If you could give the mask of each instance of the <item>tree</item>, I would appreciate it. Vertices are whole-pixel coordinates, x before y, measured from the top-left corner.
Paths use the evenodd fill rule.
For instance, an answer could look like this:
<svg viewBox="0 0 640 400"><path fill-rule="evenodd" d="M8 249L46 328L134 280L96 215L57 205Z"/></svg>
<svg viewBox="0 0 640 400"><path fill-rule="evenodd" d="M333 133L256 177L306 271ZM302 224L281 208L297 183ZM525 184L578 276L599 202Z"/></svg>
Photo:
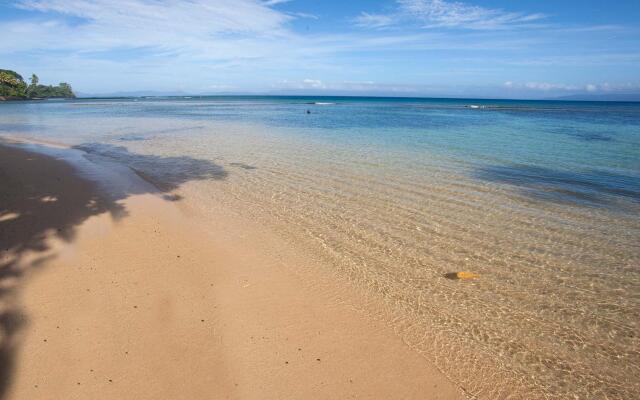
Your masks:
<svg viewBox="0 0 640 400"><path fill-rule="evenodd" d="M61 82L58 87L58 91L61 96L64 97L75 97L75 96L70 85L69 84L65 82Z"/></svg>
<svg viewBox="0 0 640 400"><path fill-rule="evenodd" d="M30 78L31 82L28 86L20 75L13 71L0 69L0 96L6 97L29 98L75 98L72 88L68 83L63 82L56 86L39 84L39 79L35 73Z"/></svg>
<svg viewBox="0 0 640 400"><path fill-rule="evenodd" d="M26 93L27 97L33 97L36 93L39 81L39 79L36 74L32 74L31 79L30 77L31 83L27 88Z"/></svg>
<svg viewBox="0 0 640 400"><path fill-rule="evenodd" d="M21 75L13 71L0 69L0 96L17 97L26 97L26 84L23 79Z"/></svg>

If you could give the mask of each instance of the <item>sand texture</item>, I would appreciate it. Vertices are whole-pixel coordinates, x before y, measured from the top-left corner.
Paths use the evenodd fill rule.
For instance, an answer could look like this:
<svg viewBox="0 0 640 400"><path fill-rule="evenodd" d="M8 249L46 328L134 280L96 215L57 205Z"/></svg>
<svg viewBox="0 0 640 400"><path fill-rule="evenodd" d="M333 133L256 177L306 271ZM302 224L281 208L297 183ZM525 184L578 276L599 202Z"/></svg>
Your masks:
<svg viewBox="0 0 640 400"><path fill-rule="evenodd" d="M448 399L464 398L460 390L417 353L404 344L388 325L368 316L360 309L373 306L319 273L313 274L306 267L294 272L289 266L307 262L266 231L221 218L216 224L203 224L196 211L189 209L132 174L121 178L122 186L112 182L97 184L77 174L76 168L54 157L9 146L0 146L0 346L1 365L0 398L11 399Z"/></svg>

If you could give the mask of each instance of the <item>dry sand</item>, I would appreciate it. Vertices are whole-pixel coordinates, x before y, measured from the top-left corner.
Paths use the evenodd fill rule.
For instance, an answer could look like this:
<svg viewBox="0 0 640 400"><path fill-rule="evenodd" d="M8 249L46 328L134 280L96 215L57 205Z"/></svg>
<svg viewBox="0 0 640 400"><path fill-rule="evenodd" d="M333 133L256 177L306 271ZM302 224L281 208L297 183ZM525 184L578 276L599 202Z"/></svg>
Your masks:
<svg viewBox="0 0 640 400"><path fill-rule="evenodd" d="M423 358L406 346L387 325L365 315L361 309L372 305L308 268L293 270L290 266L307 262L266 230L221 217L215 224L203 224L197 214L179 201L170 201L133 174L122 179L130 186L106 196L98 185L78 175L69 164L50 156L0 145L0 363L0 398L13 399L396 399L463 399L462 392Z"/></svg>

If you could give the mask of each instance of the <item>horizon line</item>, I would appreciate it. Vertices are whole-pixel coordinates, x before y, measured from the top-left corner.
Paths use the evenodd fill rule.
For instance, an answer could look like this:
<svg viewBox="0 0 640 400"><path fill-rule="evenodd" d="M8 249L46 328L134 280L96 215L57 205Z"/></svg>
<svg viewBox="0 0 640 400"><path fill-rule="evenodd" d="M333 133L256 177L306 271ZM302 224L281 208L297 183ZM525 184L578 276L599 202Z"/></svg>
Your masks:
<svg viewBox="0 0 640 400"><path fill-rule="evenodd" d="M147 98L192 98L196 97L200 98L209 97L298 97L303 98L307 97L326 98L376 98L381 99L388 98L411 99L434 100L471 100L494 101L564 101L587 102L624 102L635 103L640 102L640 93L617 93L592 95L582 94L578 94L545 98L521 98L499 97L479 97L449 96L445 95L441 96L411 95L413 96L401 95L381 95L371 94L367 95L345 94L319 94L305 93L301 94L267 93L261 92L253 93L231 92L227 93L207 94L194 94L186 92L183 94L143 94L137 95L81 94L77 94L76 99L124 99ZM571 98L581 96L586 97L615 96L637 96L637 100L603 99L587 99Z"/></svg>

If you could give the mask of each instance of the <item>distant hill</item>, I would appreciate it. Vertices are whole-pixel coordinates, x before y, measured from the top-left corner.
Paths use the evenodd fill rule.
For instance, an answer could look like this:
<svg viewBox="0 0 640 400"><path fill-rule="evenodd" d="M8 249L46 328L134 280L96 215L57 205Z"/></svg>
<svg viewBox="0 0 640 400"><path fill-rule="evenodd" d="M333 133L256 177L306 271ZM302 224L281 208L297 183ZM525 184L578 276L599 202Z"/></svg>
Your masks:
<svg viewBox="0 0 640 400"><path fill-rule="evenodd" d="M548 100L561 100L584 101L611 101L634 102L640 102L640 93L612 93L610 94L579 94L567 96L557 97Z"/></svg>
<svg viewBox="0 0 640 400"><path fill-rule="evenodd" d="M68 83L63 82L56 86L39 84L39 80L36 74L32 74L31 79L31 84L27 85L22 76L15 71L0 69L0 100L23 100L34 99L57 98L75 98L72 88Z"/></svg>

